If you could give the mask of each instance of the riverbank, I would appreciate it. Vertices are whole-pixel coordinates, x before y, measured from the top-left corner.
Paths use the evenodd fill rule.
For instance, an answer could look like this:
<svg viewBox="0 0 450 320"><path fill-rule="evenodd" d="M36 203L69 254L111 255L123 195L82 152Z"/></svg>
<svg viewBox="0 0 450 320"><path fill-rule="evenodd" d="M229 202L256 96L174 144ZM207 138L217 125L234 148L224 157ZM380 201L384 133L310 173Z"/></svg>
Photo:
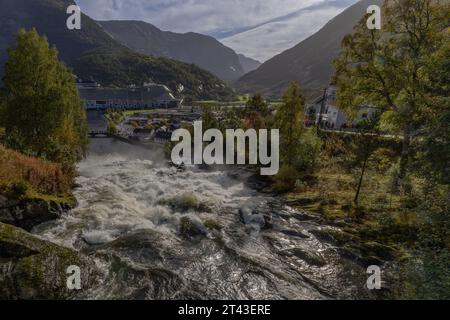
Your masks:
<svg viewBox="0 0 450 320"><path fill-rule="evenodd" d="M63 171L62 166L45 160L24 155L0 145L0 222L7 223L29 230L35 226L46 221L58 218L63 214L76 206L76 201L72 194L73 180L72 174Z"/></svg>
<svg viewBox="0 0 450 320"><path fill-rule="evenodd" d="M65 174L61 166L42 159L27 156L6 148L0 145L0 299L67 299L76 297L76 292L69 290L66 283L67 273L67 268L72 265L77 265L84 268L85 278L82 282L85 287L90 287L99 273L94 264L89 258L73 250L41 239L29 232L38 225L59 219L75 207L77 203L72 193L73 182L71 175Z"/></svg>

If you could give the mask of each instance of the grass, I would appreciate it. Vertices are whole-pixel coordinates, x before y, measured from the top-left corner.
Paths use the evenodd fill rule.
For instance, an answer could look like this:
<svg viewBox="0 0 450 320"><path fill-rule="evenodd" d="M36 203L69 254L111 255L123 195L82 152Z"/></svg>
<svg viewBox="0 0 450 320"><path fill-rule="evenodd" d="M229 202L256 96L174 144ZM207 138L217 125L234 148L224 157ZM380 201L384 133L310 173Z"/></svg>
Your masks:
<svg viewBox="0 0 450 320"><path fill-rule="evenodd" d="M0 192L8 196L31 197L39 195L63 196L70 194L73 177L64 173L61 166L45 160L24 155L0 145Z"/></svg>
<svg viewBox="0 0 450 320"><path fill-rule="evenodd" d="M357 179L357 172L353 173L340 172L342 173L328 172L326 167L315 174L317 180L311 184L300 184L290 196L291 197L310 199L314 200L310 205L312 209L314 206L321 207L324 215L330 219L347 217L352 214L349 209L355 207L354 200ZM386 174L378 173L372 171L367 173L363 182L361 193L357 208L362 212L374 214L387 211L394 212L403 212L402 202L403 196L399 194L391 193L389 189L390 181Z"/></svg>
<svg viewBox="0 0 450 320"><path fill-rule="evenodd" d="M29 195L29 199L33 199L46 201L56 203L62 205L68 205L71 207L75 207L76 203L76 199L71 195L65 195L57 196L45 194L35 194L37 193Z"/></svg>
<svg viewBox="0 0 450 320"><path fill-rule="evenodd" d="M219 231L223 228L221 224L217 220L211 219L209 219L205 221L204 224L205 227L211 230L219 230Z"/></svg>
<svg viewBox="0 0 450 320"><path fill-rule="evenodd" d="M148 113L148 114L156 112L156 109L141 109L139 110L127 110L123 111L123 115L126 116L132 116L138 113Z"/></svg>
<svg viewBox="0 0 450 320"><path fill-rule="evenodd" d="M359 174L359 169L345 169L345 165L336 162L331 164L330 161L321 161L326 164L316 169L313 175L306 175L298 180L294 190L285 195L287 201L293 205L317 215L330 222L343 220L351 222L348 226L347 232L365 241L375 241L386 245L399 244L409 245L416 240L415 234L418 222L416 214L411 208L415 206L414 199L414 194L418 194L414 190L408 194L392 192L391 187L391 178L388 170L381 171L377 170L379 162L373 162L371 167L366 174L363 181L360 198L358 204L353 203ZM422 182L416 178L411 183L414 189L420 188Z"/></svg>
<svg viewBox="0 0 450 320"><path fill-rule="evenodd" d="M169 199L166 199L159 201L160 206L161 205L166 205L185 211L192 210L196 210L202 208L201 204L198 198L194 194L190 192L187 192Z"/></svg>

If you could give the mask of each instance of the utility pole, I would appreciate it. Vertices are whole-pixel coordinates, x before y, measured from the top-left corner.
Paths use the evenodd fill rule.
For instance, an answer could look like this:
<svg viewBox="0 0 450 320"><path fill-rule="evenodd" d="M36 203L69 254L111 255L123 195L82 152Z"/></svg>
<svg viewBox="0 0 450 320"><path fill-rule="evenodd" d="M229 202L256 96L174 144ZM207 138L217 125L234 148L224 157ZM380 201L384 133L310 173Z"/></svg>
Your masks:
<svg viewBox="0 0 450 320"><path fill-rule="evenodd" d="M317 129L317 133L319 134L321 124L322 120L322 115L324 111L325 106L327 98L327 88L324 88L323 97L319 114L319 116L316 129Z"/></svg>

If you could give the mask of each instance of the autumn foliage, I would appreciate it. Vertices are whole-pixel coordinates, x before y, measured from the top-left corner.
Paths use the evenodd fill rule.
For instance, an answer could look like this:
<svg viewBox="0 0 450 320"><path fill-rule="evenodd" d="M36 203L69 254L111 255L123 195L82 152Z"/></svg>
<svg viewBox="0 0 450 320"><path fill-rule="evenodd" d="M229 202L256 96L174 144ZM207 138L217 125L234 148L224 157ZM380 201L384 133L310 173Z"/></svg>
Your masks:
<svg viewBox="0 0 450 320"><path fill-rule="evenodd" d="M0 193L6 193L10 192L21 193L14 189L20 188L22 192L56 195L67 194L70 190L72 178L62 172L62 166L42 159L23 155L19 153L6 148L0 144Z"/></svg>

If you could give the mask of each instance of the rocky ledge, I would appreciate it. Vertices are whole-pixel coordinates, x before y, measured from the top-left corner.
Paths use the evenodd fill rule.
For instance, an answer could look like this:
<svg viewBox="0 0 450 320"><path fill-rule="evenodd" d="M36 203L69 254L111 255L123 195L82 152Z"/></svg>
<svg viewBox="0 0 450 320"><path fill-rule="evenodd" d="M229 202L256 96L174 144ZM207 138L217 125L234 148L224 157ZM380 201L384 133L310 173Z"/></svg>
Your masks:
<svg viewBox="0 0 450 320"><path fill-rule="evenodd" d="M81 255L76 251L45 241L15 226L0 223L0 300L9 299L69 299L74 298L93 287L99 280L100 273L94 263L89 257ZM72 273L67 273L69 266L79 266L80 272L81 290L70 290L67 285L68 278Z"/></svg>
<svg viewBox="0 0 450 320"><path fill-rule="evenodd" d="M42 199L38 198L32 199L12 200L0 195L0 222L16 226L28 231L30 231L33 227L42 223L60 218L62 214L73 208L74 204L74 200L70 199L65 200L56 198L54 199Z"/></svg>

